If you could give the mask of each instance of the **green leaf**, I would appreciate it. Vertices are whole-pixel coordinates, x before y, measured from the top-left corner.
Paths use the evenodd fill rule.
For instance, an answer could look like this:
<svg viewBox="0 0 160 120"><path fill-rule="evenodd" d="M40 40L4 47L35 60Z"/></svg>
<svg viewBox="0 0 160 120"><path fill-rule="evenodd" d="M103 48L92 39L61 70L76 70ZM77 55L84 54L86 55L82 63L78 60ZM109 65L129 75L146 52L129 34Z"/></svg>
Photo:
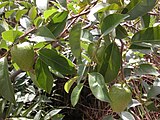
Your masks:
<svg viewBox="0 0 160 120"><path fill-rule="evenodd" d="M46 91L46 92L50 94L50 93L52 89L53 83L53 79L54 79L50 71L49 70L48 66L42 61L39 59L38 59L35 66L35 71L37 80L38 86L39 87Z"/></svg>
<svg viewBox="0 0 160 120"><path fill-rule="evenodd" d="M122 39L127 37L128 36L127 32L124 27L123 27L120 25L119 24L116 28L116 38L118 39Z"/></svg>
<svg viewBox="0 0 160 120"><path fill-rule="evenodd" d="M44 11L44 17L46 21L50 16L51 16L57 12L57 9L50 9L52 10L48 10Z"/></svg>
<svg viewBox="0 0 160 120"><path fill-rule="evenodd" d="M74 74L75 72L75 68L73 64L70 60L59 54L54 50L46 49L41 49L39 52L39 56L42 61L43 61L49 66L53 69L61 73L62 74Z"/></svg>
<svg viewBox="0 0 160 120"><path fill-rule="evenodd" d="M127 18L127 20L131 20L135 19L140 16L142 16L153 9L156 4L157 0L132 0L124 9L122 12L124 14L128 14L131 16Z"/></svg>
<svg viewBox="0 0 160 120"><path fill-rule="evenodd" d="M120 117L124 120L135 120L134 116L130 113L126 111L122 112L121 111Z"/></svg>
<svg viewBox="0 0 160 120"><path fill-rule="evenodd" d="M37 29L39 30L36 31L36 35L39 36L50 38L54 39L55 37L53 34L47 27L43 26Z"/></svg>
<svg viewBox="0 0 160 120"><path fill-rule="evenodd" d="M54 15L53 18L52 18L54 23L60 23L64 21L67 17L68 15L68 11L62 11L64 12L60 12Z"/></svg>
<svg viewBox="0 0 160 120"><path fill-rule="evenodd" d="M79 59L80 59L81 55L81 48L80 44L81 30L81 24L79 23L75 25L74 25L70 32L69 37L69 44L71 48L71 51L76 58Z"/></svg>
<svg viewBox="0 0 160 120"><path fill-rule="evenodd" d="M100 70L99 68L99 70L102 75L104 75L105 81L107 83L113 81L117 76L120 68L121 62L121 56L118 46L117 47L116 43L112 43L106 48L105 53L103 59L103 61L101 65L99 65Z"/></svg>
<svg viewBox="0 0 160 120"><path fill-rule="evenodd" d="M58 1L60 4L61 5L65 8L67 7L67 1L65 0L58 0Z"/></svg>
<svg viewBox="0 0 160 120"><path fill-rule="evenodd" d="M106 87L106 84L103 77L100 73L96 72L92 72L94 73L89 73L88 79L90 88L94 96L98 99L102 101L109 102L110 100L109 96L108 95L108 91Z"/></svg>
<svg viewBox="0 0 160 120"><path fill-rule="evenodd" d="M64 90L68 93L69 93L69 91L74 82L77 82L75 81L79 78L76 76L72 78L66 82L64 86Z"/></svg>
<svg viewBox="0 0 160 120"><path fill-rule="evenodd" d="M64 29L66 25L66 20L65 18L62 22L58 23L54 23L54 21L53 20L49 22L49 24L47 26L48 29L52 32L55 37L58 37L60 34Z"/></svg>
<svg viewBox="0 0 160 120"><path fill-rule="evenodd" d="M149 98L155 97L160 94L160 86L152 86L148 92L147 95L148 99Z"/></svg>
<svg viewBox="0 0 160 120"><path fill-rule="evenodd" d="M57 115L61 110L62 109L55 109L51 111L44 117L44 120L47 120L53 118L53 116Z"/></svg>
<svg viewBox="0 0 160 120"><path fill-rule="evenodd" d="M142 16L141 19L142 24L143 28L148 28L150 24L150 20L151 16L148 14L146 14Z"/></svg>
<svg viewBox="0 0 160 120"><path fill-rule="evenodd" d="M76 105L79 99L81 91L83 87L83 84L81 83L77 85L73 90L71 94L71 103L73 107Z"/></svg>
<svg viewBox="0 0 160 120"><path fill-rule="evenodd" d="M16 10L8 10L10 11L6 11L5 14L5 18L9 18L15 11Z"/></svg>
<svg viewBox="0 0 160 120"><path fill-rule="evenodd" d="M127 15L119 14L115 13L117 14L111 14L105 17L102 22L101 25L101 31L104 37L105 36L108 34L119 25L122 21L128 17L130 16Z"/></svg>
<svg viewBox="0 0 160 120"><path fill-rule="evenodd" d="M37 9L34 5L29 11L28 15L32 21L33 20L36 18L37 14Z"/></svg>
<svg viewBox="0 0 160 120"><path fill-rule="evenodd" d="M157 68L155 68L150 64L140 64L138 68L135 69L135 73L140 76L146 74L157 76L159 76L160 75L158 71L155 69Z"/></svg>
<svg viewBox="0 0 160 120"><path fill-rule="evenodd" d="M22 16L28 12L28 10L26 9L22 9L24 10L18 10L16 14L16 21L19 21Z"/></svg>
<svg viewBox="0 0 160 120"><path fill-rule="evenodd" d="M9 77L8 66L7 59L4 57L0 59L0 87L1 85L0 90L0 95L1 95L7 100L13 103L15 103L14 90L12 85L11 80Z"/></svg>
<svg viewBox="0 0 160 120"><path fill-rule="evenodd" d="M2 2L0 5L0 9L6 6L11 2L7 1L4 1L6 2Z"/></svg>
<svg viewBox="0 0 160 120"><path fill-rule="evenodd" d="M160 26L155 26L157 27L152 27L142 30L141 30L134 34L134 36L132 38L131 42L134 43L139 43L143 42L150 43L160 43Z"/></svg>
<svg viewBox="0 0 160 120"><path fill-rule="evenodd" d="M8 42L13 42L24 33L21 32L16 30L10 30L2 32L2 36L3 40L10 41Z"/></svg>

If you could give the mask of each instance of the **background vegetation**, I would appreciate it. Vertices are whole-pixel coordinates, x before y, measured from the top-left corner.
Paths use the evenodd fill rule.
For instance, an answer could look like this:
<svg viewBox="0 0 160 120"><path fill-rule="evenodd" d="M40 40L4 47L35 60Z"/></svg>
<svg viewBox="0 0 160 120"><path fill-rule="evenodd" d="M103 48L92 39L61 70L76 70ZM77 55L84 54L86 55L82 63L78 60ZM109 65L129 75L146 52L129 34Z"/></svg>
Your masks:
<svg viewBox="0 0 160 120"><path fill-rule="evenodd" d="M159 109L160 110L160 56L160 1L156 0L83 0L23 0L0 0L0 80L0 119L24 119L45 120L49 119L56 120L112 120L116 119L121 120L158 120L160 117ZM112 100L109 94L110 90L115 84L126 85L131 92L132 99L122 111L116 112L111 108ZM33 56L24 52L23 47L15 51L19 62L16 61L12 52L13 48L26 42L33 46L34 54L33 64L26 59L31 58L31 61ZM116 99L115 103L121 107L122 99ZM123 94L117 91L115 96L120 96ZM19 63L24 65L26 69L22 68Z"/></svg>

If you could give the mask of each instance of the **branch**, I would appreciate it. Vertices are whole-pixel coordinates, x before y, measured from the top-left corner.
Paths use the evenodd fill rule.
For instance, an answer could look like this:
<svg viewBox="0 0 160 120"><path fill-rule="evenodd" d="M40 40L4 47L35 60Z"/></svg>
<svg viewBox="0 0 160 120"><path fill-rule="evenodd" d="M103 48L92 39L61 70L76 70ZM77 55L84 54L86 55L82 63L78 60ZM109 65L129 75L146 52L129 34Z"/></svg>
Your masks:
<svg viewBox="0 0 160 120"><path fill-rule="evenodd" d="M17 76L21 73L24 72L20 69L16 71L12 74L10 76L11 81L15 81L14 80L16 77Z"/></svg>

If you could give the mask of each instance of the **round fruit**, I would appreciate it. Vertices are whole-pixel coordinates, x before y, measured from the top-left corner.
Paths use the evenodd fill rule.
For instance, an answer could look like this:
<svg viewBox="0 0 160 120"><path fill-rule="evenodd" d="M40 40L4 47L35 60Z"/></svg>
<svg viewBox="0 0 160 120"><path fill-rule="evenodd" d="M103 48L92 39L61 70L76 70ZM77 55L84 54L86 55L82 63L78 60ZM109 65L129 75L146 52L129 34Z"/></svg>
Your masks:
<svg viewBox="0 0 160 120"><path fill-rule="evenodd" d="M110 102L111 107L114 112L121 112L125 110L128 105L131 101L132 97L132 94L129 88L126 84L116 84L112 86L109 90L109 96L111 100L111 104Z"/></svg>
<svg viewBox="0 0 160 120"><path fill-rule="evenodd" d="M34 53L33 46L27 42L24 42L24 43L16 45L14 45L11 49L11 53L12 59L20 68L21 69L25 71L28 71L32 69L34 62Z"/></svg>

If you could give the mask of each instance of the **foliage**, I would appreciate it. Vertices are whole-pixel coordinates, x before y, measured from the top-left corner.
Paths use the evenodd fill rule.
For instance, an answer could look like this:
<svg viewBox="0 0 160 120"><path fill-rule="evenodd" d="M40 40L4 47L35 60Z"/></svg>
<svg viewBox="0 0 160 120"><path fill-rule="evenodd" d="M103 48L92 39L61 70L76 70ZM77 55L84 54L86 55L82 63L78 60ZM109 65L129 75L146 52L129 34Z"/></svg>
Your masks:
<svg viewBox="0 0 160 120"><path fill-rule="evenodd" d="M58 120L67 119L68 109L71 111L81 110L81 118L68 118L71 119L121 119L127 119L134 120L147 119L147 120L160 118L158 111L159 107L160 71L160 45L159 6L160 4L158 0L94 0L28 0L21 1L13 0L0 0L0 51L0 118L24 118L37 120L44 119L49 119ZM124 84L128 86L132 93L132 100L129 104L125 105L125 110L119 113L115 113L109 106L113 104L109 94L109 89L117 84ZM29 62L25 62L28 57L27 53L21 53L24 51L16 51L16 58L25 66L30 66L28 70L23 71L19 65L15 60L11 50L16 46L22 45L25 41L31 44L34 50L34 60ZM119 102L118 98L114 103Z"/></svg>

